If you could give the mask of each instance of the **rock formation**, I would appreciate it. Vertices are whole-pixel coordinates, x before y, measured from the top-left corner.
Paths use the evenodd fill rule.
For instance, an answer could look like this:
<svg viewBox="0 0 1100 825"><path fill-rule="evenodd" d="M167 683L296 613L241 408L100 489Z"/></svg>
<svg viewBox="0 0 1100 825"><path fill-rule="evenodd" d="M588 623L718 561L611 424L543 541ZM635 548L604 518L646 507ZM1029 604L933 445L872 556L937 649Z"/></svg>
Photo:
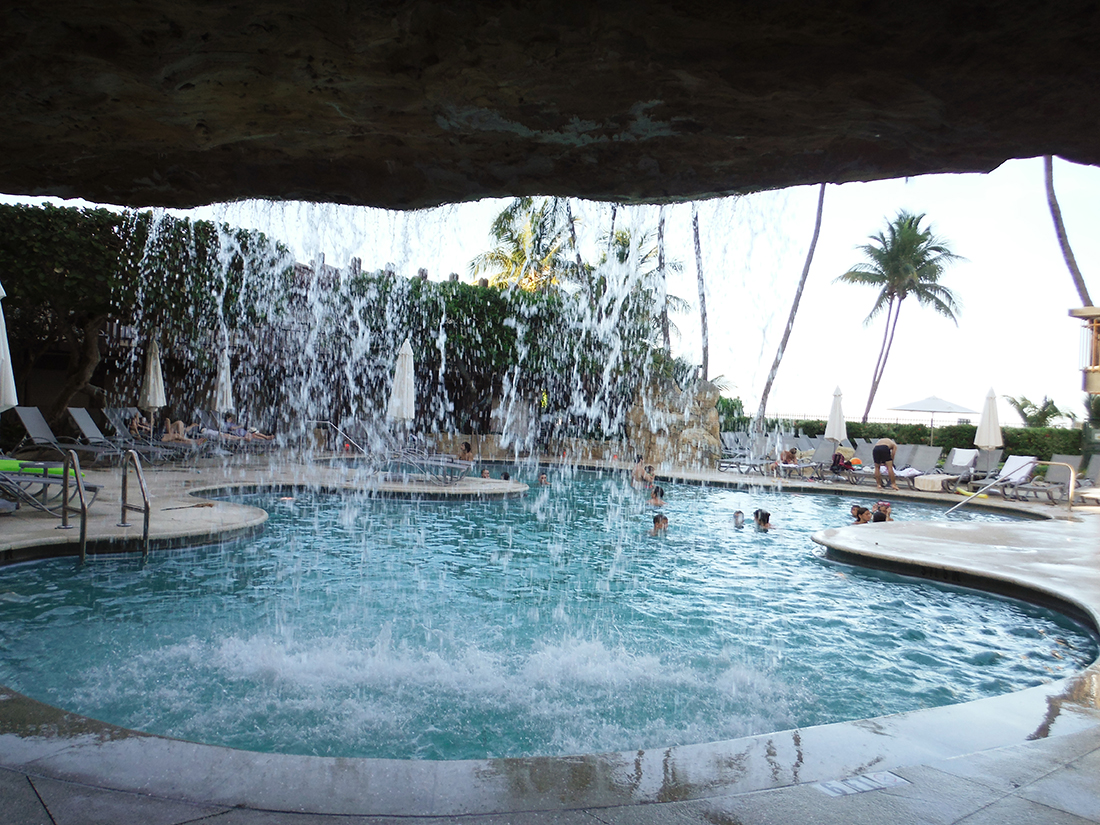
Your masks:
<svg viewBox="0 0 1100 825"><path fill-rule="evenodd" d="M557 194L625 202L672 201L823 181L840 182L937 172L989 170L1009 158L1052 153L1086 164L1100 161L1099 8L1079 0L1052 3L964 2L927 6L873 0L861 3L718 3L702 0L577 3L418 0L360 3L259 0L219 4L177 0L76 0L64 3L6 3L0 13L0 192L76 196L115 204L185 206L250 197L312 200L409 208L494 196Z"/></svg>
<svg viewBox="0 0 1100 825"><path fill-rule="evenodd" d="M628 412L626 428L628 446L633 453L642 455L647 463L657 465L668 462L684 465L711 465L721 454L720 421L716 406L720 393L719 388L710 382L702 381L683 391L670 379L657 379L639 390L638 397Z"/></svg>

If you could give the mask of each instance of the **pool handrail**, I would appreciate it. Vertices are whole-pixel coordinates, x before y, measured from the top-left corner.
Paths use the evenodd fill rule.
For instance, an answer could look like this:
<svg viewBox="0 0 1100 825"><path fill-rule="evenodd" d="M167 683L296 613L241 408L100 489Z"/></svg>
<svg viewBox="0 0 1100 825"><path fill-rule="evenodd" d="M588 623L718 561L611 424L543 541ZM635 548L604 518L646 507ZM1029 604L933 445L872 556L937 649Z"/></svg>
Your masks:
<svg viewBox="0 0 1100 825"><path fill-rule="evenodd" d="M80 529L79 552L81 564L86 561L86 544L88 503L78 456L74 450L67 450L64 455L63 476L63 485L61 509L62 523L55 529L71 529L72 525L68 524L68 516L71 511L80 514ZM69 502L69 470L73 470L80 507L72 507Z"/></svg>
<svg viewBox="0 0 1100 825"><path fill-rule="evenodd" d="M1073 499L1075 494L1076 480L1076 470L1070 465L1062 462L1042 461L1037 460L1030 463L1032 467L1040 465L1065 467L1070 470L1067 497L1067 512L1072 514ZM968 496L948 510L944 515L949 515L986 491L991 487L996 485L999 481L995 480L972 495Z"/></svg>
<svg viewBox="0 0 1100 825"><path fill-rule="evenodd" d="M121 470L121 510L120 521L116 526L125 527L133 526L127 521L127 511L143 512L142 560L146 560L149 553L149 537L151 508L147 485L145 481L140 460L136 450L130 449L125 452ZM143 501L143 505L130 504L128 500L129 464L133 464Z"/></svg>

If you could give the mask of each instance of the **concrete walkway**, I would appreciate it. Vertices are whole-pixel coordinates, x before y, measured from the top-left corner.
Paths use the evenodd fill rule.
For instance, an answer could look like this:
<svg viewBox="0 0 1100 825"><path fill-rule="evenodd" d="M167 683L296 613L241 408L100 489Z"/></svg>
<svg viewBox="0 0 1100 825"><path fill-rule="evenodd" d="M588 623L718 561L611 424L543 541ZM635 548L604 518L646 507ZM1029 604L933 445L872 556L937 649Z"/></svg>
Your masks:
<svg viewBox="0 0 1100 825"><path fill-rule="evenodd" d="M1069 823L1100 821L1100 668L1096 664L1078 675L1020 692L956 706L693 746L576 757L430 762L302 757L243 752L140 734L69 714L0 687L0 823L398 823L760 823L787 822ZM1061 519L990 526L904 522L823 531L814 537L842 558L947 580L1038 593L1100 625L1100 510L1076 507L1073 521L1050 505L1032 505L1032 511ZM232 486L303 484L357 488L366 480L354 470L272 462L262 456L147 471L154 504L153 534L160 541L258 529L264 518L252 508L218 502L212 508L189 493ZM3 520L0 550L9 561L35 551L57 553L57 535L72 543L47 515L21 513ZM88 530L94 539L132 534L138 527L118 528L118 471L87 471L87 478L105 484ZM676 473L678 479L700 483L761 483L760 479L701 473ZM461 494L515 494L512 483L476 479ZM877 495L874 490L805 482L785 485L844 495ZM934 495L911 493L893 497L934 500Z"/></svg>

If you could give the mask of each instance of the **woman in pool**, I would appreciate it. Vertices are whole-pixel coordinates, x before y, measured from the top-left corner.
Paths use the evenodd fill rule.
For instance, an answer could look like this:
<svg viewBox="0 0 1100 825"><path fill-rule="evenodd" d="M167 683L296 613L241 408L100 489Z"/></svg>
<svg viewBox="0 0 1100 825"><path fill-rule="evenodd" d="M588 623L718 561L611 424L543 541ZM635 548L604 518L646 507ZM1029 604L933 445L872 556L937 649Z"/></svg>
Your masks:
<svg viewBox="0 0 1100 825"><path fill-rule="evenodd" d="M773 526L770 522L770 514L767 510L758 509L754 511L754 521L758 530L765 531L772 529Z"/></svg>
<svg viewBox="0 0 1100 825"><path fill-rule="evenodd" d="M650 499L648 501L648 505L656 507L661 507L665 505L665 502L663 498L664 492L663 488L659 486L654 486Z"/></svg>

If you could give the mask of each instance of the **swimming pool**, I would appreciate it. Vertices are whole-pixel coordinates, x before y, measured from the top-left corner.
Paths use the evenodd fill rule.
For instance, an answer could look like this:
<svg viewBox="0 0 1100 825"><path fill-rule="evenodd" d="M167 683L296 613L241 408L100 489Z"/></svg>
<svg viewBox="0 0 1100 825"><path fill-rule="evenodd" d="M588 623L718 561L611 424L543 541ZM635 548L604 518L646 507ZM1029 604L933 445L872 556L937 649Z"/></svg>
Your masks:
<svg viewBox="0 0 1100 825"><path fill-rule="evenodd" d="M667 496L668 534L648 536L653 511L622 477L562 471L522 500L485 502L408 502L306 492L242 497L273 514L263 536L244 542L156 554L144 568L135 557L96 557L82 568L63 558L0 570L0 681L43 701L127 727L216 744L284 753L436 759L621 750L715 740L964 701L1018 689L1068 674L1096 658L1095 640L1066 618L1014 601L828 564L816 554L808 536L817 529L848 523L848 498L676 486ZM771 509L777 530L734 529L733 511ZM896 518L929 518L943 511L898 504ZM970 519L997 519L976 511Z"/></svg>

